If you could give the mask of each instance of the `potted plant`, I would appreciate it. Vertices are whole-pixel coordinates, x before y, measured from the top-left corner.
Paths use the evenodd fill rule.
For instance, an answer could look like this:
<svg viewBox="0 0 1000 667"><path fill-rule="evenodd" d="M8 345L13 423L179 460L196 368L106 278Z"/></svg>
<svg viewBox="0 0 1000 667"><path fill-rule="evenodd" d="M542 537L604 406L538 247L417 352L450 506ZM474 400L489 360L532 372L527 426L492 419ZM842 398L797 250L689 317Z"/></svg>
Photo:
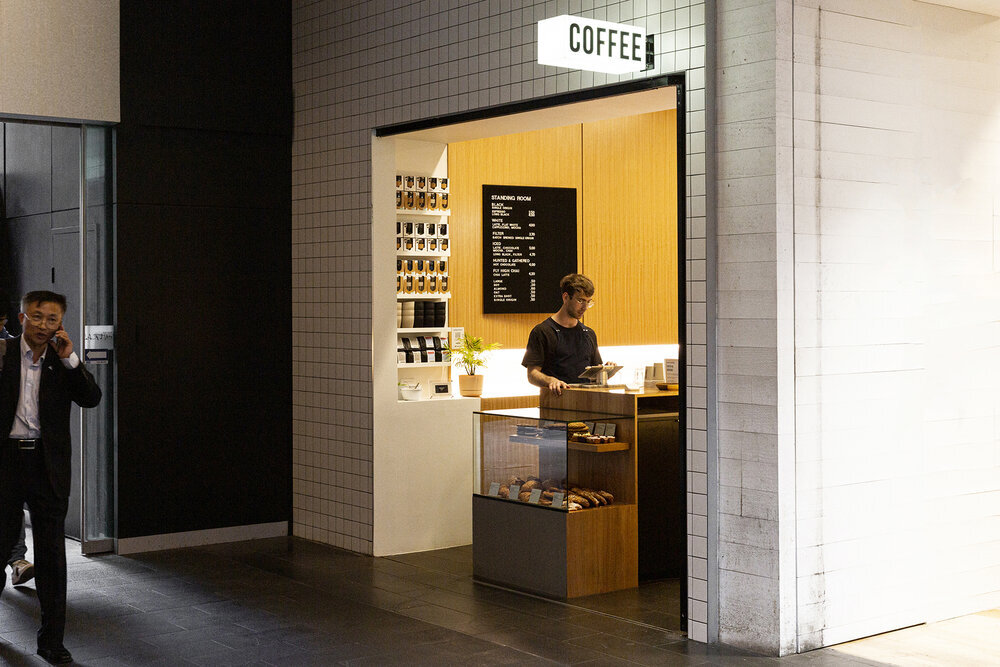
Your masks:
<svg viewBox="0 0 1000 667"><path fill-rule="evenodd" d="M475 373L477 368L485 366L485 354L500 347L498 343L484 344L483 338L466 334L452 347L453 360L467 372L459 376L459 388L461 396L472 397L478 397L482 394L483 375Z"/></svg>

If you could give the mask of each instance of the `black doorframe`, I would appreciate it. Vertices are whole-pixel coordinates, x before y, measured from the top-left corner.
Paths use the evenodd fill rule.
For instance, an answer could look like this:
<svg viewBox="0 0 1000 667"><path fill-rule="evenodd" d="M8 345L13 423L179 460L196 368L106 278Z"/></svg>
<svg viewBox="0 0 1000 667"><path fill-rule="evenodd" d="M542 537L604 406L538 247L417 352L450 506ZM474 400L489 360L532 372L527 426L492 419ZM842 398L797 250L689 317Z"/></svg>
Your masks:
<svg viewBox="0 0 1000 667"><path fill-rule="evenodd" d="M685 486L687 478L687 363L686 340L687 336L686 243L687 230L686 145L686 73L680 72L534 98L522 101L498 105L374 128L375 137L387 137L473 121L490 119L577 103L669 87L676 88L677 148L675 158L677 165L677 239L678 302L679 428L681 436L680 469L684 472ZM688 553L685 558L684 572L680 580L680 617L682 630L686 632L688 616ZM688 488L684 489L684 499L686 508Z"/></svg>

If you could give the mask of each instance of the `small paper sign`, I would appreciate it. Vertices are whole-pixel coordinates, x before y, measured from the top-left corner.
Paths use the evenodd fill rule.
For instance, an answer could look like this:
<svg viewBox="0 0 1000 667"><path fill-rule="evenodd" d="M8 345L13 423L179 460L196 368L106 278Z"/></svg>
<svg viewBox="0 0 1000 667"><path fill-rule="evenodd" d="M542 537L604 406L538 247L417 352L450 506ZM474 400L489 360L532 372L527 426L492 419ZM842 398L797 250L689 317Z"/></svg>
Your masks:
<svg viewBox="0 0 1000 667"><path fill-rule="evenodd" d="M587 427L587 431L591 433L591 434L595 434L594 431L595 426L594 422L585 422L585 426Z"/></svg>
<svg viewBox="0 0 1000 667"><path fill-rule="evenodd" d="M542 490L537 488L532 490L531 490L528 502L530 503L537 504L541 498Z"/></svg>
<svg viewBox="0 0 1000 667"><path fill-rule="evenodd" d="M517 500L520 493L520 485L511 485L509 488L509 498L513 500Z"/></svg>
<svg viewBox="0 0 1000 667"><path fill-rule="evenodd" d="M616 426L618 425L611 423L606 424L605 433L606 436L615 436L616 432Z"/></svg>
<svg viewBox="0 0 1000 667"><path fill-rule="evenodd" d="M84 349L105 350L114 350L114 325L85 325L84 344Z"/></svg>
<svg viewBox="0 0 1000 667"><path fill-rule="evenodd" d="M604 436L605 434L607 423L597 423L593 432L594 435Z"/></svg>
<svg viewBox="0 0 1000 667"><path fill-rule="evenodd" d="M488 495L493 496L498 496L500 486L499 482L494 482L490 484Z"/></svg>
<svg viewBox="0 0 1000 667"><path fill-rule="evenodd" d="M112 354L112 350L102 349L84 349L84 362L90 364L108 364Z"/></svg>
<svg viewBox="0 0 1000 667"><path fill-rule="evenodd" d="M564 500L564 492L553 492L552 505L554 507L562 507Z"/></svg>

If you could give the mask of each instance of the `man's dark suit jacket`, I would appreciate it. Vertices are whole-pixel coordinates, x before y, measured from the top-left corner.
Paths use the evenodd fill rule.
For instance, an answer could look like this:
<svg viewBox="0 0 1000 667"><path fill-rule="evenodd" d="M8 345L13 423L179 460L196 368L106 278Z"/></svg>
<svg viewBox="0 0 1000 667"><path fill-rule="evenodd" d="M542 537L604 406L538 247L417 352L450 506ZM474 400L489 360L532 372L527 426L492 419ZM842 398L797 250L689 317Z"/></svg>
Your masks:
<svg viewBox="0 0 1000 667"><path fill-rule="evenodd" d="M74 369L67 369L51 346L46 353L40 375L38 410L44 460L55 494L61 499L69 498L71 478L71 452L70 419L71 401L85 408L94 407L99 404L102 394L93 377L84 367L82 362ZM7 340L0 380L0 439L6 439L9 435L14 422L20 391L21 354L20 337Z"/></svg>

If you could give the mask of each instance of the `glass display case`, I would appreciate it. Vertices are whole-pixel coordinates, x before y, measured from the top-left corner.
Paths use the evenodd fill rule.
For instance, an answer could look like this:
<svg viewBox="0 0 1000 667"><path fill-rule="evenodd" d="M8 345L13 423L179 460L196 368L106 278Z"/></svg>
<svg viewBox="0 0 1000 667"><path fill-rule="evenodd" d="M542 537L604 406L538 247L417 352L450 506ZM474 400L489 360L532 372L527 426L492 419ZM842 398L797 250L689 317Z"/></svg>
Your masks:
<svg viewBox="0 0 1000 667"><path fill-rule="evenodd" d="M637 586L637 537L635 413L578 409L544 407L474 412L473 571L478 580L557 598L570 598Z"/></svg>
<svg viewBox="0 0 1000 667"><path fill-rule="evenodd" d="M627 488L615 488L619 480L617 475L608 475L606 479L595 478L585 467L574 463L572 452L599 454L628 451L632 444L624 439L630 415L550 409L526 408L520 409L475 412L474 417L475 457L475 494L563 511L574 511L603 507L628 498Z"/></svg>

